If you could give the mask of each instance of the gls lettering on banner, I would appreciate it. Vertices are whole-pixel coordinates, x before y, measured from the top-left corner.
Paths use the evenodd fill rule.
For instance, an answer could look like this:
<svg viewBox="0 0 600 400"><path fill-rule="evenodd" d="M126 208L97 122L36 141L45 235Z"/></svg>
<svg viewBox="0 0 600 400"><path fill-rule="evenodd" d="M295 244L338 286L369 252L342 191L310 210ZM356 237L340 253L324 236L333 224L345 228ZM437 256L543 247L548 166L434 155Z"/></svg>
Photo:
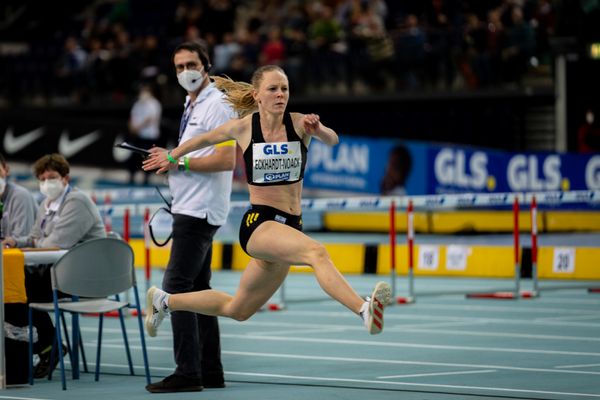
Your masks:
<svg viewBox="0 0 600 400"><path fill-rule="evenodd" d="M461 150L456 150L449 148L443 148L436 156L434 162L434 169L436 180L442 185L451 186L455 186L466 189L482 190L486 188L488 173L487 167L488 157L484 152L474 152L470 156Z"/></svg>
<svg viewBox="0 0 600 400"><path fill-rule="evenodd" d="M536 155L515 155L510 159L507 169L507 178L509 187L512 191L561 190L561 160L559 155L550 155L544 158ZM541 164L541 174L539 173Z"/></svg>
<svg viewBox="0 0 600 400"><path fill-rule="evenodd" d="M591 158L587 163L585 171L585 179L586 185L589 190L600 190L600 156L596 155Z"/></svg>

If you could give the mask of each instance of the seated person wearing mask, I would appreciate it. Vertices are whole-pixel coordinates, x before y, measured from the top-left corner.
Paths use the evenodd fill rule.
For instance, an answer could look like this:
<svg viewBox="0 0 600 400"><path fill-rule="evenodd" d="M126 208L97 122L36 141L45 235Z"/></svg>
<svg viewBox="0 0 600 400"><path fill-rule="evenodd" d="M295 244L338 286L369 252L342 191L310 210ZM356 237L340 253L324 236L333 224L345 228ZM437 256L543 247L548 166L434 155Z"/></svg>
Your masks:
<svg viewBox="0 0 600 400"><path fill-rule="evenodd" d="M96 206L88 196L69 184L70 165L61 154L50 154L42 157L34 163L33 172L39 181L41 193L45 196L39 207L34 225L28 236L18 237L7 237L3 242L6 247L24 247L68 249L81 242L92 239L106 237L105 229L100 215ZM34 376L38 378L46 376L56 365L59 357L55 357L54 365L50 365L51 348L54 341L55 331L52 321L48 313L33 310L33 323L38 332L38 341L34 346L34 351L39 354L40 360L34 371ZM25 283L28 302L52 302L50 265L26 266Z"/></svg>
<svg viewBox="0 0 600 400"><path fill-rule="evenodd" d="M34 222L37 205L32 194L25 188L7 180L10 173L10 169L3 155L0 152L0 237L18 237L28 235L32 227Z"/></svg>

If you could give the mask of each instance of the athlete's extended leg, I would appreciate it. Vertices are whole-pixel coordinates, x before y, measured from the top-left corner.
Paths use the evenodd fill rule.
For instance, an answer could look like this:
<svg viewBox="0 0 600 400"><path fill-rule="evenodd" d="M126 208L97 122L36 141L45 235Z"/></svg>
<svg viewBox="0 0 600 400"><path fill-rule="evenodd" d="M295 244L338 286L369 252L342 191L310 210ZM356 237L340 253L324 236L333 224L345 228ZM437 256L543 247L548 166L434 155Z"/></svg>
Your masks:
<svg viewBox="0 0 600 400"><path fill-rule="evenodd" d="M336 268L323 245L297 230L277 222L269 221L263 223L255 230L248 243L247 247L249 254L256 258L293 265L309 265L314 269L317 280L325 292L354 312L358 314L365 300L358 295Z"/></svg>
<svg viewBox="0 0 600 400"><path fill-rule="evenodd" d="M289 266L252 259L241 276L239 288L234 296L215 290L208 290L170 295L168 302L168 311L190 311L207 315L224 316L239 320L245 320L259 310L277 290L287 275Z"/></svg>
<svg viewBox="0 0 600 400"><path fill-rule="evenodd" d="M380 333L383 328L383 309L391 301L391 287L385 282L377 283L370 297L363 299L356 293L336 268L324 246L301 232L282 224L270 221L262 224L255 230L248 243L248 252L254 257L275 262L294 265L309 265L314 269L317 280L325 292L354 312L361 316L368 331L372 334Z"/></svg>

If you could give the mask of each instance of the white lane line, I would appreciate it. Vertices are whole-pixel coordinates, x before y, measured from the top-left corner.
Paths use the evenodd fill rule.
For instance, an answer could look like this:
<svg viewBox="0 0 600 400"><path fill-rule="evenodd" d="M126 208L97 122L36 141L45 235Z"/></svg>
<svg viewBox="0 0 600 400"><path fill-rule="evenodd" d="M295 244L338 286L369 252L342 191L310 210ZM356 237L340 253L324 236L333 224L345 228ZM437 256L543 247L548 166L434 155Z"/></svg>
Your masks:
<svg viewBox="0 0 600 400"><path fill-rule="evenodd" d="M454 363L411 361L398 360L344 357L323 356L276 353L242 352L240 351L221 351L224 354L239 356L275 358L282 358L299 360L332 361L338 361L344 363L367 363L397 365L411 365L443 367L470 368L506 370L534 372L561 373L587 375L600 375L600 372L562 370L542 368L518 367L511 366L480 364Z"/></svg>
<svg viewBox="0 0 600 400"><path fill-rule="evenodd" d="M489 347L467 346L436 345L426 344L407 343L391 342L372 342L361 340L333 339L317 338L293 337L289 336L285 337L260 335L232 334L221 333L221 337L226 338L242 340L267 341L292 342L295 343L316 343L330 345L343 345L399 348L428 349L455 351L466 351L485 352L531 354L579 356L594 357L600 357L600 353L550 350L545 350L521 348L499 348ZM148 346L147 349L160 349L156 347ZM130 347L139 348L139 346L134 346L130 345ZM163 338L167 339L166 334ZM94 342L85 342L89 344ZM117 345L110 345L117 347Z"/></svg>
<svg viewBox="0 0 600 400"><path fill-rule="evenodd" d="M402 330L406 332L427 333L436 334L440 336L454 335L467 336L494 337L513 338L523 338L537 340L547 340L570 341L585 341L600 342L600 337L590 337L574 336L554 335L532 334L509 333L501 332L478 332L458 330L449 330L445 328L441 331L436 329L426 329L409 327Z"/></svg>
<svg viewBox="0 0 600 400"><path fill-rule="evenodd" d="M341 382L374 384L380 387L383 385L413 387L425 387L429 389L434 388L472 390L477 390L494 392L513 393L522 393L548 395L581 397L600 398L600 394L596 393L561 392L553 391L547 391L509 388L491 387L484 387L460 385L451 385L424 383L396 382L390 381L353 379L341 378L330 378L306 376L274 374L253 373L226 371L225 373L229 375L234 375L258 377L273 378L278 378L294 380L305 380L331 382Z"/></svg>
<svg viewBox="0 0 600 400"><path fill-rule="evenodd" d="M5 399L24 400L46 400L48 399L30 397L26 397L8 396L0 396L0 399ZM10 388L10 385L7 387Z"/></svg>
<svg viewBox="0 0 600 400"><path fill-rule="evenodd" d="M438 345L411 343L388 342L340 339L313 338L297 337L261 336L253 336L242 334L228 334L222 333L220 337L247 340L265 340L285 342L304 343L314 343L327 344L364 346L383 347L408 348L460 351L492 352L507 353L521 353L552 355L586 356L591 357L600 357L600 353L592 352L582 352L517 348L506 348L490 347L468 346L442 345Z"/></svg>
<svg viewBox="0 0 600 400"><path fill-rule="evenodd" d="M383 376L377 377L377 379L385 379L406 378L432 376L458 375L469 374L490 373L498 371L490 369L490 370L465 371L443 372L432 373L410 374L401 375Z"/></svg>
<svg viewBox="0 0 600 400"><path fill-rule="evenodd" d="M600 367L600 364L581 364L577 365L569 365L555 366L555 368L562 368L566 369L573 368L587 368Z"/></svg>
<svg viewBox="0 0 600 400"><path fill-rule="evenodd" d="M248 332L245 334L258 336L263 335L282 335L293 334L322 333L337 333L347 331L351 329L347 327L327 327L308 329L302 329L302 325L300 325L295 329L282 330L276 331L264 331ZM361 330L365 330L362 327Z"/></svg>
<svg viewBox="0 0 600 400"><path fill-rule="evenodd" d="M416 322L421 320L429 322L434 321L447 321L481 323L491 323L517 325L522 325L526 323L530 325L541 326L564 326L587 327L592 327L596 328L600 327L600 320L598 323L588 322L559 321L549 320L542 320L527 318L522 319L510 318L471 317L461 317L433 315L421 313L417 314L395 314L388 312L385 317L386 321L396 321L401 322L408 321L412 324L416 324ZM336 318L355 319L355 316L346 312L301 311L286 310L285 317L304 316L309 317L313 320L320 317L329 319ZM596 313L591 315L598 318L597 312L588 309L587 313Z"/></svg>
<svg viewBox="0 0 600 400"><path fill-rule="evenodd" d="M443 322L436 323L409 325L403 324L386 326L386 333L397 332L403 333L407 332L428 333L440 336L454 335L467 336L493 337L516 338L528 338L538 340L583 341L600 342L600 337L554 335L534 334L526 334L502 332L483 332L456 330L448 330L447 327L452 326L458 326L471 327L475 325L484 325L486 321L471 320L469 321ZM269 330L262 332L257 331L246 333L252 335L279 334L298 333L298 329L308 328L302 332L353 331L364 331L364 327L356 323L345 326L340 326L340 324L314 324L279 322L245 321L241 325L239 322L227 320L220 320L219 324L223 326L234 326L239 328L250 327L265 327L290 328L286 330L277 331ZM140 335L138 330L132 328L127 330L128 335L133 339ZM121 333L120 328L104 328L104 333ZM96 333L97 327L82 327L81 331ZM439 328L444 328L443 330L427 328ZM122 336L114 341L122 340ZM114 340L112 339L102 339L105 340Z"/></svg>
<svg viewBox="0 0 600 400"><path fill-rule="evenodd" d="M350 363L354 362L395 365L411 365L443 367L471 368L504 370L534 372L575 374L578 375L600 375L600 372L588 371L580 371L540 368L520 367L501 365L479 364L455 363L432 362L380 359L324 356L306 355L279 353L249 352L222 350L222 354L226 355L256 357L296 359L296 360L331 361L346 363ZM166 352L173 352L172 347L148 346L147 350ZM111 348L122 348L122 346L108 344L104 347ZM136 345L130 345L130 347L137 350L142 348Z"/></svg>
<svg viewBox="0 0 600 400"><path fill-rule="evenodd" d="M593 313L595 314L585 315L574 315L555 317L543 317L535 318L535 321L539 321L544 322L549 321L553 322L554 321L565 321L567 322L583 320L600 320L600 318L597 313Z"/></svg>
<svg viewBox="0 0 600 400"><path fill-rule="evenodd" d="M463 385L453 385L388 381L382 380L373 380L338 378L315 377L307 376L258 373L231 371L225 370L226 380L229 375L276 378L296 380L308 380L345 383L343 382L373 384L378 386L385 385L411 387L444 388L448 389L481 390L495 392L524 393L552 395L600 398L600 394L592 393L561 392L555 391L545 391L526 389L469 386ZM4 397L0 396L0 399L33 400L45 400L43 399L38 399L22 397ZM122 368L128 368L126 365L103 363L102 366ZM151 367L152 370L167 371L172 371L173 368L157 367ZM143 370L142 366L134 365L135 370Z"/></svg>

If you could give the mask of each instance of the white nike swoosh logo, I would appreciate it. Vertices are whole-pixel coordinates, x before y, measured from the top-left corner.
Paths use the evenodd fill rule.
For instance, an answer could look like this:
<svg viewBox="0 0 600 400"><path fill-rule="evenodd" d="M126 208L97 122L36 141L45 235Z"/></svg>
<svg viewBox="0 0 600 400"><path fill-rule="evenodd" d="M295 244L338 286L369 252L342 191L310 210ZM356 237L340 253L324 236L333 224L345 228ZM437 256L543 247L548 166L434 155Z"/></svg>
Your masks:
<svg viewBox="0 0 600 400"><path fill-rule="evenodd" d="M129 151L118 147L113 147L113 157L115 161L120 162L124 162L128 160L131 156L132 152ZM115 138L114 144L115 146L120 143L124 142L124 135L117 135Z"/></svg>
<svg viewBox="0 0 600 400"><path fill-rule="evenodd" d="M7 154L14 154L19 152L44 135L44 127L41 127L16 137L14 135L12 127L8 127L6 133L4 136L3 145L4 149Z"/></svg>
<svg viewBox="0 0 600 400"><path fill-rule="evenodd" d="M98 130L92 132L76 139L70 140L68 131L64 130L61 135L59 141L58 145L58 149L59 153L63 155L67 159L76 154L96 141L100 138L100 131Z"/></svg>

